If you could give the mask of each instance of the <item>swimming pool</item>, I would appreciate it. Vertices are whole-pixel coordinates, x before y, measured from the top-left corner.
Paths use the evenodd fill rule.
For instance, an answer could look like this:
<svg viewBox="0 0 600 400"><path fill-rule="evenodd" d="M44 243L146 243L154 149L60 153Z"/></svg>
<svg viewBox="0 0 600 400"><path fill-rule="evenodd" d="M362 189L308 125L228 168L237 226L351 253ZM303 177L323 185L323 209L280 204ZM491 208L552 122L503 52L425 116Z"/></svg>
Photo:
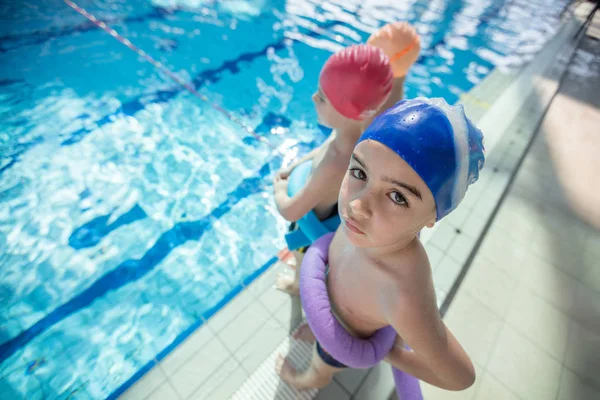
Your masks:
<svg viewBox="0 0 600 400"><path fill-rule="evenodd" d="M285 159L206 103L201 102L58 0L1 5L0 55L0 399L106 398L116 396L147 368L155 356L159 359L270 265L277 250L284 245L285 222L278 217L271 198L270 177ZM451 1L371 2L368 7L356 1L166 1L101 1L78 2L186 80L213 102L241 118L272 145L286 150L288 159L320 143L327 134L317 127L310 97L315 88L320 67L333 50L365 40L371 32L387 21L410 20L422 36L423 54L407 79L406 96L443 96L451 103L496 67L514 67L535 53L553 32L563 5L550 1Z"/></svg>

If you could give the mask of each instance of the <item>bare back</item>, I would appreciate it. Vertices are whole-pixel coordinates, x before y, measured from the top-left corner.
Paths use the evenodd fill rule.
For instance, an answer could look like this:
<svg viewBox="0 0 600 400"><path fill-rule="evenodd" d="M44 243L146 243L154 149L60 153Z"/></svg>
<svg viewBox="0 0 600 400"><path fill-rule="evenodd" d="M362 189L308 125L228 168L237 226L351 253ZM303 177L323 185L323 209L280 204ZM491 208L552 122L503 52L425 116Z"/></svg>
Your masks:
<svg viewBox="0 0 600 400"><path fill-rule="evenodd" d="M413 296L426 296L435 303L435 294L432 283L431 272L425 251L418 239L390 261L378 262L366 256L362 250L352 245L340 228L336 233L329 250L329 273L327 279L327 285L333 308L338 319L353 334L360 337L368 337L377 330L390 324L386 315L386 308L406 306L400 302L390 305L390 301L396 302L399 297Z"/></svg>

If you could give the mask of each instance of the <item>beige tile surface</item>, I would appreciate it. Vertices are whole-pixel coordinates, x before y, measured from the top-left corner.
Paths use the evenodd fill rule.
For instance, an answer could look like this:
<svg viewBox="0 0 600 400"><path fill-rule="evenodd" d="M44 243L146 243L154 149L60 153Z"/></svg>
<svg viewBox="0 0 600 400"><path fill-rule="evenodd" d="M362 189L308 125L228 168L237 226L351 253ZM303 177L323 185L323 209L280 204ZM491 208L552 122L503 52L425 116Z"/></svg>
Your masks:
<svg viewBox="0 0 600 400"><path fill-rule="evenodd" d="M522 278L522 283L530 289L534 293L565 313L570 314L574 309L577 293L578 281L553 266L535 254L530 253L524 258L523 265L524 272Z"/></svg>
<svg viewBox="0 0 600 400"><path fill-rule="evenodd" d="M170 381L165 381L167 382L162 383L158 388L154 390L150 396L144 400L164 400L171 399L175 400L180 398L177 393Z"/></svg>
<svg viewBox="0 0 600 400"><path fill-rule="evenodd" d="M563 362L565 352L568 341L568 336L572 322L571 318L531 292L528 288L521 286L516 293L506 319L510 326L529 339L530 341L556 359L559 363Z"/></svg>
<svg viewBox="0 0 600 400"><path fill-rule="evenodd" d="M460 291L451 305L445 319L445 323L464 348L473 361L485 368L492 353L493 348L498 338L499 333L503 325L503 320L474 297L464 291Z"/></svg>
<svg viewBox="0 0 600 400"><path fill-rule="evenodd" d="M229 398L248 376L248 374L245 369L241 367L235 359L230 358L218 368L214 372L200 387L191 394L190 399L199 400L222 400Z"/></svg>
<svg viewBox="0 0 600 400"><path fill-rule="evenodd" d="M596 386L600 386L600 374L597 373L600 371L600 332L594 332L575 322L571 333L565 359L566 366L581 377L591 380Z"/></svg>
<svg viewBox="0 0 600 400"><path fill-rule="evenodd" d="M318 395L316 396L315 400L328 400L332 399L339 400L345 400L350 399L350 394L345 390L336 382L332 381L327 387L319 391Z"/></svg>
<svg viewBox="0 0 600 400"><path fill-rule="evenodd" d="M348 369L343 371L336 374L334 380L349 393L355 393L360 386L362 382L366 379L369 370L365 369Z"/></svg>
<svg viewBox="0 0 600 400"><path fill-rule="evenodd" d="M234 354L235 357L240 363L247 373L251 373L264 361L273 350L273 344L281 342L289 333L276 319L270 319L265 322L263 326L250 337Z"/></svg>
<svg viewBox="0 0 600 400"><path fill-rule="evenodd" d="M353 396L353 400L361 400L384 399L388 397L390 393L389 389L394 386L394 380L391 368L388 363L381 363L370 370L367 376Z"/></svg>
<svg viewBox="0 0 600 400"><path fill-rule="evenodd" d="M558 400L587 399L593 400L594 399L600 399L600 386L591 381L583 379L568 369L565 368L562 375Z"/></svg>
<svg viewBox="0 0 600 400"><path fill-rule="evenodd" d="M145 399L161 385L166 381L166 376L162 370L158 367L154 367L148 372L120 397L121 400L141 400Z"/></svg>
<svg viewBox="0 0 600 400"><path fill-rule="evenodd" d="M208 342L214 338L213 332L205 325L204 325L193 333L165 358L160 363L161 369L168 375L172 375L190 358L204 347Z"/></svg>
<svg viewBox="0 0 600 400"><path fill-rule="evenodd" d="M173 375L168 378L180 396L185 399L201 386L214 372L222 366L224 362L230 358L230 354L217 337L210 341L198 352L185 362Z"/></svg>
<svg viewBox="0 0 600 400"><path fill-rule="evenodd" d="M250 338L256 333L259 329L270 317L269 313L260 302L257 301L247 304L246 309L244 310L222 330L217 334L230 352L235 352Z"/></svg>
<svg viewBox="0 0 600 400"><path fill-rule="evenodd" d="M500 334L487 369L504 385L512 389L521 398L531 400L542 400L553 399L557 396L562 368L561 364L545 352L539 349L530 341L521 335L510 326L505 325Z"/></svg>
<svg viewBox="0 0 600 400"><path fill-rule="evenodd" d="M517 287L518 281L508 273L498 268L490 261L481 257L471 264L470 268L461 288L477 299L503 319L510 305Z"/></svg>
<svg viewBox="0 0 600 400"><path fill-rule="evenodd" d="M475 400L520 400L518 396L512 392L491 374L486 372L480 379L479 386L473 398Z"/></svg>

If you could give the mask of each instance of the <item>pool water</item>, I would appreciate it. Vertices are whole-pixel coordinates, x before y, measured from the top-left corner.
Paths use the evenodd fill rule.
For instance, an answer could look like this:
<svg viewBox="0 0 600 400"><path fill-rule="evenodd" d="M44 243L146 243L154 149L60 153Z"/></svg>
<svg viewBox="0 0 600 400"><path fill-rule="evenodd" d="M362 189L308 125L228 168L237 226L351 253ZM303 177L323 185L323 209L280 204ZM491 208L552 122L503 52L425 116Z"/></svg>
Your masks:
<svg viewBox="0 0 600 400"><path fill-rule="evenodd" d="M283 247L286 224L278 215L272 199L271 176L280 165L324 141L327 132L317 126L311 95L316 87L321 66L332 52L364 40L387 21L409 20L422 36L422 55L407 77L406 96L444 97L452 103L496 68L514 69L531 58L553 34L566 1L533 0L441 1L363 1L255 0L218 1L198 0L83 0L77 3L183 78L214 103L235 115L269 141L267 146L207 103L202 102L59 0L0 3L0 353L0 399L95 399L116 397L175 346L274 262L276 251Z"/></svg>

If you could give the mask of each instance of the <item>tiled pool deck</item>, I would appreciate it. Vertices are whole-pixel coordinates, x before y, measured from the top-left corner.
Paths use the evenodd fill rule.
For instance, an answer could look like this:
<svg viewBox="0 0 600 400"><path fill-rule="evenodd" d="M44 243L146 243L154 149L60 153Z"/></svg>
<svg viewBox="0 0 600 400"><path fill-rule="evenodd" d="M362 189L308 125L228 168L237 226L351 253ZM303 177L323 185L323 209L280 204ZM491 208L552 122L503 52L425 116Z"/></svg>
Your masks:
<svg viewBox="0 0 600 400"><path fill-rule="evenodd" d="M569 210L556 179L545 139L552 136L550 127L544 135L545 123L539 128L577 43L572 38L580 22L568 21L533 62L517 73L494 72L460 101L486 134L487 162L479 181L468 193L463 203L451 216L422 235L434 272L434 280L442 312L448 311L445 320L474 360L479 375L476 384L467 391L453 394L422 384L426 399L600 399L598 368L600 361L600 344L600 273L591 267L600 257L600 234L582 222ZM289 333L302 319L300 301L272 289L274 278L281 266L275 265L249 286L127 391L121 399L226 399L232 396L240 399L313 398L316 392L297 393L277 380L274 370L274 355L289 345ZM393 381L388 364L369 370L349 370L339 374L331 384L316 396L320 399L386 399L392 391ZM546 122L555 108L551 106Z"/></svg>

